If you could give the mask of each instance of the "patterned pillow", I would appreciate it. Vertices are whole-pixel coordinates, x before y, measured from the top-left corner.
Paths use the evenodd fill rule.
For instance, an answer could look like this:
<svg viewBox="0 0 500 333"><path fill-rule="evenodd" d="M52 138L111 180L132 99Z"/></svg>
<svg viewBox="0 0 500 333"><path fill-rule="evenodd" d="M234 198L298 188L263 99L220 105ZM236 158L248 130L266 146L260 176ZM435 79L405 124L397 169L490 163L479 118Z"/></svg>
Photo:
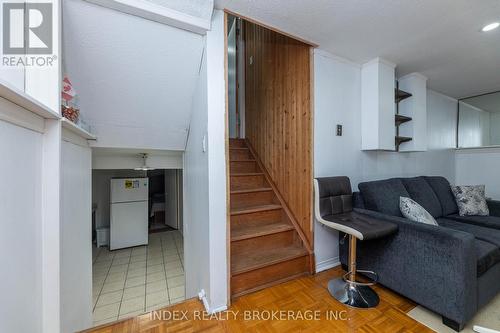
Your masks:
<svg viewBox="0 0 500 333"><path fill-rule="evenodd" d="M432 215L426 211L423 207L413 200L409 198L405 197L400 197L400 208L402 215L412 221L417 222L438 226L438 224Z"/></svg>
<svg viewBox="0 0 500 333"><path fill-rule="evenodd" d="M451 186L452 191L455 197L459 210L459 215L462 216L474 215L485 216L489 215L489 211L485 196L485 185L476 185L474 186Z"/></svg>

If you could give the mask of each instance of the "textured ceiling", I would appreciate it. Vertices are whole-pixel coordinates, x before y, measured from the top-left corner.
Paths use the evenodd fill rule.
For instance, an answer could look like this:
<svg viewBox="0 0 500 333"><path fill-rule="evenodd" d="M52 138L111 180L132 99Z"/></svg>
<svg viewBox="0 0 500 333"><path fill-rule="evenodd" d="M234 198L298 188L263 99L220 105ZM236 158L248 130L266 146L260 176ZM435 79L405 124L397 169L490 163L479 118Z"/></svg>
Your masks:
<svg viewBox="0 0 500 333"><path fill-rule="evenodd" d="M398 64L398 75L404 75L411 72L420 72L429 78L428 85L433 89L456 98L464 97L500 89L500 29L487 33L480 33L481 27L488 23L500 20L500 1L494 0L319 0L312 1L295 0L215 0L216 7L221 9L225 8L318 44L320 48L358 63L363 63L379 56Z"/></svg>
<svg viewBox="0 0 500 333"><path fill-rule="evenodd" d="M78 94L78 100L83 117L91 126L98 139L95 145L104 147L143 148L173 150L184 150L188 132L193 94L198 77L198 71L203 49L203 36L78 0L64 0L63 5L63 54L64 72L68 74Z"/></svg>
<svg viewBox="0 0 500 333"><path fill-rule="evenodd" d="M190 15L196 17L206 20L210 21L213 9L214 4L213 0L144 0L152 3Z"/></svg>

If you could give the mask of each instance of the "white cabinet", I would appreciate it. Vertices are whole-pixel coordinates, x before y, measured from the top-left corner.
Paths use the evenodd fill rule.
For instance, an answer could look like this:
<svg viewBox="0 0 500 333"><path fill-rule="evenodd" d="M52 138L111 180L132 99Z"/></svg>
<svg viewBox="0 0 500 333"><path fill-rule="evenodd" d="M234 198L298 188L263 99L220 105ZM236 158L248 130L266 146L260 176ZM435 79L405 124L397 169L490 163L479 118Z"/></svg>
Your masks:
<svg viewBox="0 0 500 333"><path fill-rule="evenodd" d="M426 99L427 89L426 84L427 78L419 73L411 73L398 79L399 89L412 94L412 96L403 100L399 104L399 114L405 116L409 117L413 120L404 123L399 126L399 135L405 137L409 137L413 140L401 144L399 148L399 152L422 151L427 151L427 114Z"/></svg>
<svg viewBox="0 0 500 333"><path fill-rule="evenodd" d="M362 150L395 150L395 137L396 133L395 122L395 64L380 58L376 58L362 66L361 73L361 79L362 83L361 92Z"/></svg>

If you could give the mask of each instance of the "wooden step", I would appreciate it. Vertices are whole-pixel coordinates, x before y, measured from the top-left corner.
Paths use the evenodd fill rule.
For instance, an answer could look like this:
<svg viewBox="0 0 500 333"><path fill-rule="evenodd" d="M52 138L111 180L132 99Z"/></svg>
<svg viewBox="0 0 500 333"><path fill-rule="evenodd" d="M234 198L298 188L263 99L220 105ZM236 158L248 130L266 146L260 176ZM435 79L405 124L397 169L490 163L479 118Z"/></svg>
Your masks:
<svg viewBox="0 0 500 333"><path fill-rule="evenodd" d="M273 204L277 204L279 203L273 191L260 191L256 192L243 192L239 193L231 194L230 201L230 205L231 209L236 208L241 208L259 206Z"/></svg>
<svg viewBox="0 0 500 333"><path fill-rule="evenodd" d="M300 242L294 229L290 231L285 231L277 233L273 233L259 237L248 238L238 241L231 242L230 246L231 248L231 255L235 257L241 255L245 256L249 253L257 251L264 253L272 253L280 249L289 247Z"/></svg>
<svg viewBox="0 0 500 333"><path fill-rule="evenodd" d="M231 191L242 190L246 190L264 188L269 188L269 185L265 178L263 174L243 174L239 175L230 175L230 187Z"/></svg>
<svg viewBox="0 0 500 333"><path fill-rule="evenodd" d="M263 223L258 220L254 220L246 223L231 224L231 241L240 241L252 238L265 236L288 231L294 230L293 226L289 223L284 221L279 221L271 223Z"/></svg>
<svg viewBox="0 0 500 333"><path fill-rule="evenodd" d="M256 188L251 188L232 190L231 189L230 194L243 194L250 193L267 192L272 191L272 188L270 187L254 187Z"/></svg>
<svg viewBox="0 0 500 333"><path fill-rule="evenodd" d="M277 204L268 204L270 205L265 205L237 208L231 209L231 213L229 213L233 216L236 215L249 214L274 210L280 210L282 209L281 205Z"/></svg>
<svg viewBox="0 0 500 333"><path fill-rule="evenodd" d="M231 228L241 224L252 223L257 224L255 223L262 224L271 224L280 222L284 221L285 222L289 222L288 218L282 209L271 210L260 211L248 214L235 215L230 217Z"/></svg>
<svg viewBox="0 0 500 333"><path fill-rule="evenodd" d="M243 148L240 147L236 148L230 148L229 151L230 155L230 159L231 161L244 160L253 160L254 158L249 149L247 148Z"/></svg>
<svg viewBox="0 0 500 333"><path fill-rule="evenodd" d="M247 146L245 139L229 139L229 147L232 148L238 148L238 147L242 148L246 148Z"/></svg>
<svg viewBox="0 0 500 333"><path fill-rule="evenodd" d="M243 253L234 256L233 260L232 260L231 275L234 276L275 264L297 258L303 256L308 256L307 251L303 248L301 244L292 244L285 247L280 247L270 251L267 249L255 249L251 252Z"/></svg>
<svg viewBox="0 0 500 333"><path fill-rule="evenodd" d="M303 276L308 274L309 266L309 255L301 253L295 249L283 249L283 252L278 255L287 253L291 250L294 254L294 258L286 258L282 257L279 259L276 257L273 264L265 265L260 268L240 273L231 277L231 294L233 299L237 297L257 291L284 282Z"/></svg>
<svg viewBox="0 0 500 333"><path fill-rule="evenodd" d="M241 160L239 161L230 161L230 172L231 174L236 173L255 173L260 172L260 170L255 160Z"/></svg>

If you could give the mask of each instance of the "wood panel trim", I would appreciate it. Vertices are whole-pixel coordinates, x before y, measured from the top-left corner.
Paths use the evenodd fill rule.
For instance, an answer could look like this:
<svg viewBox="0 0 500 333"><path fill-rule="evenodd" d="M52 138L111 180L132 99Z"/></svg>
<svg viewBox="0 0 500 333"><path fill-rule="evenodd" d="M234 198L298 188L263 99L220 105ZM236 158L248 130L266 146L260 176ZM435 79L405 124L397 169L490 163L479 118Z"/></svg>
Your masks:
<svg viewBox="0 0 500 333"><path fill-rule="evenodd" d="M224 13L238 17L246 21L260 26L285 36L308 45L316 49L319 45L315 43L305 39L286 32L275 27L261 22L252 18L245 16L233 11L226 9L224 9Z"/></svg>

